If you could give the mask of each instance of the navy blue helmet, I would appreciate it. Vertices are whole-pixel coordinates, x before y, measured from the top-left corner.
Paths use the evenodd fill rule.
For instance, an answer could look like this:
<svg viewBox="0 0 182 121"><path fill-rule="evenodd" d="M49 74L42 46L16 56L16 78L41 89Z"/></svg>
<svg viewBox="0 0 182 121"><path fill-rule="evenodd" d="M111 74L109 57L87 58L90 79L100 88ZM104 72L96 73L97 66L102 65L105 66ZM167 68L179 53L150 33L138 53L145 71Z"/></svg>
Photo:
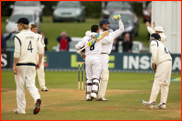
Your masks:
<svg viewBox="0 0 182 121"><path fill-rule="evenodd" d="M110 24L108 20L106 19L102 19L99 23L100 28L103 24L107 23Z"/></svg>
<svg viewBox="0 0 182 121"><path fill-rule="evenodd" d="M152 37L160 41L161 41L161 38L159 34L155 33L154 33L150 36Z"/></svg>

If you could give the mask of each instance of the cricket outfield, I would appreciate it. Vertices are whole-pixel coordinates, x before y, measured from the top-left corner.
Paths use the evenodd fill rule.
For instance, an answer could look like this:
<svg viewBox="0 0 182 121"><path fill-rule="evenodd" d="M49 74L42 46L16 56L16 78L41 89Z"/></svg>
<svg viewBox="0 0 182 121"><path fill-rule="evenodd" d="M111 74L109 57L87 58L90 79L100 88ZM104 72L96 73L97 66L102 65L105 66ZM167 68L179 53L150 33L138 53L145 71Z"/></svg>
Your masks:
<svg viewBox="0 0 182 121"><path fill-rule="evenodd" d="M46 85L49 90L48 92L41 92L40 89L37 78L36 79L36 85L39 89L42 101L41 108L40 112L36 115L33 114L33 107L34 109L33 99L27 90L25 90L26 100L26 115L14 114L13 110L17 108L16 97L16 86L14 78L14 75L12 71L1 71L1 119L4 120L181 120L181 74L172 74L172 78L179 77L176 81L172 81L169 88L169 93L167 103L167 108L164 110L154 109L152 110L147 108L141 104L141 100L149 100L150 95L153 82L154 74L144 73L110 73L109 81L108 86L106 93L106 98L109 100L105 102L93 101L85 101L85 90L78 90L78 76L77 72L45 72L46 80ZM157 101L155 104L156 106L160 100L160 95L159 93Z"/></svg>

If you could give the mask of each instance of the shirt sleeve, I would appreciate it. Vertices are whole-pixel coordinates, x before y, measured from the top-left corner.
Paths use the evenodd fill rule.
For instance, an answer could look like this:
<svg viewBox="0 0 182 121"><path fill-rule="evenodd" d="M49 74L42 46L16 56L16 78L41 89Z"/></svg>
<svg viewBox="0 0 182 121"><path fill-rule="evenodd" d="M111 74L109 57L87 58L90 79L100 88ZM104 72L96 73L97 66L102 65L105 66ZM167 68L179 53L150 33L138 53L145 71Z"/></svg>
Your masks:
<svg viewBox="0 0 182 121"><path fill-rule="evenodd" d="M155 32L151 27L147 27L148 32L151 34L155 33Z"/></svg>
<svg viewBox="0 0 182 121"><path fill-rule="evenodd" d="M15 44L14 57L16 58L20 58L20 42L15 36L14 38L14 46Z"/></svg>
<svg viewBox="0 0 182 121"><path fill-rule="evenodd" d="M92 32L90 31L86 31L85 35L88 37L91 37L92 36Z"/></svg>
<svg viewBox="0 0 182 121"><path fill-rule="evenodd" d="M12 33L11 33L6 37L5 38L6 41L11 37Z"/></svg>
<svg viewBox="0 0 182 121"><path fill-rule="evenodd" d="M150 51L152 55L152 63L156 63L157 61L157 55L158 51L157 50L157 42L155 41L151 41L150 46Z"/></svg>
<svg viewBox="0 0 182 121"><path fill-rule="evenodd" d="M38 54L43 54L44 53L43 46L40 40L37 41L37 46Z"/></svg>
<svg viewBox="0 0 182 121"><path fill-rule="evenodd" d="M59 42L60 42L60 38L62 37L58 36L56 40Z"/></svg>
<svg viewBox="0 0 182 121"><path fill-rule="evenodd" d="M68 35L68 42L71 42L72 41L70 37Z"/></svg>
<svg viewBox="0 0 182 121"><path fill-rule="evenodd" d="M40 37L41 42L43 47L45 47L44 39L42 35Z"/></svg>
<svg viewBox="0 0 182 121"><path fill-rule="evenodd" d="M80 50L81 48L85 46L84 43L85 38L84 38L80 41L79 42L76 46L75 45L76 50Z"/></svg>

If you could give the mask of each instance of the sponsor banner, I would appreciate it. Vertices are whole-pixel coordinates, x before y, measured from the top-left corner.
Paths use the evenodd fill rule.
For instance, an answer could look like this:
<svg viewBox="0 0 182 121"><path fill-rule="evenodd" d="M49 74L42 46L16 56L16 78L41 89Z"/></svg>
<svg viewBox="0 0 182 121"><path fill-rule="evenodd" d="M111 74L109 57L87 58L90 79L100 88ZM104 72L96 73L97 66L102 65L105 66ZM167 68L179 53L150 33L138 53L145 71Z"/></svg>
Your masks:
<svg viewBox="0 0 182 121"><path fill-rule="evenodd" d="M1 68L10 68L11 66L11 52L6 51L8 52L4 51L6 52L1 52Z"/></svg>
<svg viewBox="0 0 182 121"><path fill-rule="evenodd" d="M114 52L109 55L109 61L108 66L110 71L113 72L133 72L148 73L152 73L154 72L151 66L151 54L148 53L146 54L125 53L118 53ZM56 71L77 71L78 67L78 62L84 62L84 61L80 55L74 52L45 52L44 61L45 70ZM175 73L181 73L181 54L172 54L172 60L173 58L172 65L172 72ZM11 58L13 61L13 54L10 55L12 56ZM4 60L3 64L6 65L5 61ZM3 59L6 57L4 54ZM2 64L2 59L1 61L1 66ZM11 63L11 67L12 69L12 65ZM5 67L8 68L8 66Z"/></svg>
<svg viewBox="0 0 182 121"><path fill-rule="evenodd" d="M109 61L108 66L110 71L115 72L153 72L153 70L151 66L151 54L148 53L146 54L125 53L116 53L114 52L109 55ZM84 62L84 61L81 57L81 56L76 53L72 52L46 52L45 54L44 61L45 69L68 70L74 70L78 69L78 62ZM173 54L172 57L173 58L172 65L172 72L177 73L181 73L181 55L179 54Z"/></svg>

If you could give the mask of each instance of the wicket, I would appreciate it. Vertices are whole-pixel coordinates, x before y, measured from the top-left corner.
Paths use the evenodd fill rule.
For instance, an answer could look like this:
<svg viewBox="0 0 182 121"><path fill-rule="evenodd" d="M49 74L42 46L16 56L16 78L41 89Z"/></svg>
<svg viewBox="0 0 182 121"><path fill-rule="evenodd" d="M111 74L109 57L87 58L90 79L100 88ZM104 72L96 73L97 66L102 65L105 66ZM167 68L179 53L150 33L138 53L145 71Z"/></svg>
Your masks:
<svg viewBox="0 0 182 121"><path fill-rule="evenodd" d="M85 62L78 62L78 89L80 89L80 84L81 86L80 81L80 74L81 74L82 88L83 90L84 88L84 81L83 83L84 79L83 80L84 76L83 78L84 72L84 66ZM86 79L86 78L85 77L85 79Z"/></svg>

